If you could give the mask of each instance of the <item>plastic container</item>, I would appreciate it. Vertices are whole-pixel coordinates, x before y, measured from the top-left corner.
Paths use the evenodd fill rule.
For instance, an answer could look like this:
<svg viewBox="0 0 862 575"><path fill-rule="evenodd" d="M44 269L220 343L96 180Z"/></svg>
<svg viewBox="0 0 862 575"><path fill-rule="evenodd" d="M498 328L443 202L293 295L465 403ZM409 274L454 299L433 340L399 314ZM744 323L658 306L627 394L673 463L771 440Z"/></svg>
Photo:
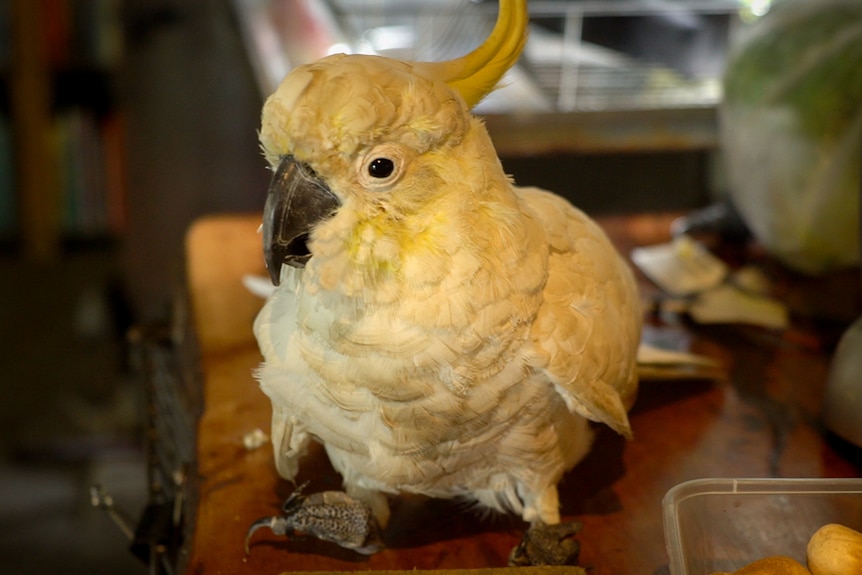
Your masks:
<svg viewBox="0 0 862 575"><path fill-rule="evenodd" d="M663 500L664 528L671 575L707 575L717 572L732 572L755 560L772 555L790 556L805 564L807 543L811 535L824 524L837 522L862 532L862 479L728 479L693 479L680 484L668 491Z"/></svg>

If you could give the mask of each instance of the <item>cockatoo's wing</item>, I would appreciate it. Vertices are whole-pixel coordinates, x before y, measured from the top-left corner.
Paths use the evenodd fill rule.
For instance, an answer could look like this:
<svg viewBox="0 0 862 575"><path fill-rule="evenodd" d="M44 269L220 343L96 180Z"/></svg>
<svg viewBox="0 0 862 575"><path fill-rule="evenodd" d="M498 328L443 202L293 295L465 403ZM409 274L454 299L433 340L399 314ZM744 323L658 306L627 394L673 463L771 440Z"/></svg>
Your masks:
<svg viewBox="0 0 862 575"><path fill-rule="evenodd" d="M275 465L279 475L294 482L298 473L300 460L306 453L312 437L298 421L295 416L283 405L273 403L271 436L273 445Z"/></svg>
<svg viewBox="0 0 862 575"><path fill-rule="evenodd" d="M533 327L532 337L543 367L570 409L592 420L602 422L627 437L632 436L626 410L634 400L637 386L636 349L640 340L641 318L637 288L631 271L601 229L583 213L558 196L535 188L523 188L518 191L545 227L549 244L548 280L544 290L544 300Z"/></svg>
<svg viewBox="0 0 862 575"><path fill-rule="evenodd" d="M284 289L273 293L255 319L254 330L261 352L268 361L258 369L257 376L263 389L268 395L277 397L279 381L284 365L291 360L288 354L296 352L291 347L291 341L296 330L297 302L294 290ZM284 402L273 401L271 433L276 468L281 476L291 481L295 480L299 467L299 461L306 452L312 437L306 428ZM287 286L294 285L296 279L294 270L285 268L285 278Z"/></svg>

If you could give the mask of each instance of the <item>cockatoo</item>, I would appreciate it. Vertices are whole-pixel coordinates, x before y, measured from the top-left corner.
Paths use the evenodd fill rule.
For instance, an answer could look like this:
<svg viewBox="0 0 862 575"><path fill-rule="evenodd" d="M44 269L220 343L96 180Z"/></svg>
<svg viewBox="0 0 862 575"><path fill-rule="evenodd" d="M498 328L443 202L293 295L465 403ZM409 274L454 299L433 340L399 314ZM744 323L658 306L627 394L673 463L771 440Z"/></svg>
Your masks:
<svg viewBox="0 0 862 575"><path fill-rule="evenodd" d="M540 189L516 187L504 172L484 125L469 112L495 85L517 59L526 40L527 16L526 0L501 0L497 22L488 39L471 54L446 62L409 62L370 55L333 55L292 70L263 106L260 141L274 173L264 211L263 232L265 258L275 289L253 323L263 362L255 375L272 404L272 435L277 472L293 481L310 441L321 442L349 497L368 506L381 527L388 521L388 497L405 491L440 498L463 497L495 510L513 512L536 527L560 523L557 483L591 448L591 421L604 423L628 438L632 434L627 414L637 391L636 352L640 338L641 315L634 275L597 224L561 197Z"/></svg>

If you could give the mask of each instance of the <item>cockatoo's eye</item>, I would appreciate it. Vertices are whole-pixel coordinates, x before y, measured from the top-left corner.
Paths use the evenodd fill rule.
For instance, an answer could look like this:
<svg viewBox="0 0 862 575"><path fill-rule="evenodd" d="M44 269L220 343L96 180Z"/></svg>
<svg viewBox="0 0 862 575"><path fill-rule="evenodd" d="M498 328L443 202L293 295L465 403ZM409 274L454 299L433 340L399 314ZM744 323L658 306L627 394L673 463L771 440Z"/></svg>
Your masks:
<svg viewBox="0 0 862 575"><path fill-rule="evenodd" d="M395 170L395 165L392 159L380 157L372 160L368 165L368 172L371 177L376 178L388 178Z"/></svg>
<svg viewBox="0 0 862 575"><path fill-rule="evenodd" d="M396 144L381 144L370 149L359 159L359 163L356 167L359 183L368 190L383 191L399 181L405 170L410 154L406 149Z"/></svg>

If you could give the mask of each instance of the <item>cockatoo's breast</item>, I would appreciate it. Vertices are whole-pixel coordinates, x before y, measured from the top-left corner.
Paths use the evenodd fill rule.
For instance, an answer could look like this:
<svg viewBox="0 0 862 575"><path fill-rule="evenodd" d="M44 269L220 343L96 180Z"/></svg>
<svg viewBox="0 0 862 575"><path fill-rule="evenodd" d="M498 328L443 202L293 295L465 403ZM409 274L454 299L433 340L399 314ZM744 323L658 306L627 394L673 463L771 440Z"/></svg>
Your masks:
<svg viewBox="0 0 862 575"><path fill-rule="evenodd" d="M348 483L384 491L409 491L441 496L459 494L479 485L489 488L495 477L519 477L524 484L533 483L528 477L557 478L567 464L556 437L547 436L571 426L565 421L575 419L549 383L531 369L524 352L521 329L507 341L494 338L482 343L473 340L460 349L441 332L438 336L424 335L402 321L392 321L370 314L349 327L335 320L329 324L341 337L326 339L297 325L281 362L270 357L260 372L262 389L325 446L332 462ZM266 305L278 307L277 297ZM318 320L305 316L309 326Z"/></svg>
<svg viewBox="0 0 862 575"><path fill-rule="evenodd" d="M563 467L562 456L546 453L557 449L557 442L537 443L547 433L548 422L572 417L550 383L531 368L530 326L541 303L548 250L538 249L526 235L519 245L507 239L493 253L518 273L494 269L477 254L489 247L481 243L501 240L491 235L455 246L421 258L425 264L402 257L396 273L380 272L373 277L344 265L339 268L340 280L327 290L319 281L332 261L312 259L304 271L287 270L277 293L268 301L255 326L266 361L260 372L261 386L275 404L282 405L325 445L335 466L346 476L356 475L358 483L430 493L476 483L466 478L477 473L486 479L517 467ZM524 460L524 452L536 454L534 465ZM434 263L434 257L446 257L447 264Z"/></svg>

